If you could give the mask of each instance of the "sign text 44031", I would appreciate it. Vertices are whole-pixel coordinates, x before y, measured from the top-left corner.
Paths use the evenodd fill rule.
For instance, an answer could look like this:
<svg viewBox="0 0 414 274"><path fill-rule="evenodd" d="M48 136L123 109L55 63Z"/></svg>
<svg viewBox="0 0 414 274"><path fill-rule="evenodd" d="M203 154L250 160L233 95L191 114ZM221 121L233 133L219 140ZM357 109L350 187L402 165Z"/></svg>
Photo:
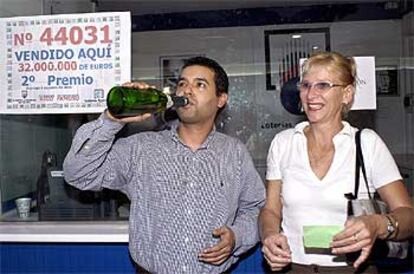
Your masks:
<svg viewBox="0 0 414 274"><path fill-rule="evenodd" d="M50 46L53 44L68 45L79 45L83 43L87 45L93 45L99 43L104 44L108 44L112 43L112 39L110 37L110 26L106 25L98 29L98 26L89 25L91 26L84 26L83 28L80 26L73 26L69 28L65 27L60 27L55 33L52 27L47 27L41 34L39 40L40 42ZM33 33L18 33L14 35L13 40L15 46L24 45L26 41L33 41Z"/></svg>

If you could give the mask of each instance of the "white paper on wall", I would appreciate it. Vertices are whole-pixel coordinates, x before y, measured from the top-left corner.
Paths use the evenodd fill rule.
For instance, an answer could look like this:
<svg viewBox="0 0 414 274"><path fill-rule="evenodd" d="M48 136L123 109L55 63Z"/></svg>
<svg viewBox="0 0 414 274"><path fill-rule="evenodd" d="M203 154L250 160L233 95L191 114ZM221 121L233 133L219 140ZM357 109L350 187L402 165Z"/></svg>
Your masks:
<svg viewBox="0 0 414 274"><path fill-rule="evenodd" d="M375 68L375 58L372 56L365 57L354 57L355 61L357 65L357 82L354 103L351 109L354 110L365 110L376 109L376 91Z"/></svg>

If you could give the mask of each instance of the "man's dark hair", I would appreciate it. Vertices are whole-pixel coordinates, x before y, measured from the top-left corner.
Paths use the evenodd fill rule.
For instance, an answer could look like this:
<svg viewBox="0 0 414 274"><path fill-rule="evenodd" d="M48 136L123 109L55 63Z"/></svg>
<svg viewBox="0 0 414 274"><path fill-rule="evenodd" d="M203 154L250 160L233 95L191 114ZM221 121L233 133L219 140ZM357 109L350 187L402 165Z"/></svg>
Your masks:
<svg viewBox="0 0 414 274"><path fill-rule="evenodd" d="M223 68L214 60L206 57L200 56L196 56L186 60L181 70L185 69L187 67L197 65L209 68L210 69L214 72L214 78L216 89L216 95L218 96L223 93L229 94L228 93L228 89L229 83L227 74Z"/></svg>

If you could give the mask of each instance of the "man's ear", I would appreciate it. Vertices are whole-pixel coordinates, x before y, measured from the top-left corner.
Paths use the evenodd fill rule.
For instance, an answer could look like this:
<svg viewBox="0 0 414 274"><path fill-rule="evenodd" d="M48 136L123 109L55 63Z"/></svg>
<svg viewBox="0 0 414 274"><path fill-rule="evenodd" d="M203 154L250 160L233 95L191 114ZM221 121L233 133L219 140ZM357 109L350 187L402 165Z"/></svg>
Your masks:
<svg viewBox="0 0 414 274"><path fill-rule="evenodd" d="M224 93L221 93L219 96L219 98L217 106L219 108L221 108L225 106L227 102L228 98L228 94Z"/></svg>

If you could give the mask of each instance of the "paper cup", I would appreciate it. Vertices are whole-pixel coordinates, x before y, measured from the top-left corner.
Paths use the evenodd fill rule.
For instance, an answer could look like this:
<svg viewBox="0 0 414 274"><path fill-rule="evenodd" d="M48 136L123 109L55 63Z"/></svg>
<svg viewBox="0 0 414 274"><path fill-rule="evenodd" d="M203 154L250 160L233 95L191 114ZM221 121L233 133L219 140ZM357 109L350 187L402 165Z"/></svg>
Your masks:
<svg viewBox="0 0 414 274"><path fill-rule="evenodd" d="M17 212L19 218L26 219L28 218L30 214L31 202L31 198L24 197L26 198L19 198L15 200Z"/></svg>

